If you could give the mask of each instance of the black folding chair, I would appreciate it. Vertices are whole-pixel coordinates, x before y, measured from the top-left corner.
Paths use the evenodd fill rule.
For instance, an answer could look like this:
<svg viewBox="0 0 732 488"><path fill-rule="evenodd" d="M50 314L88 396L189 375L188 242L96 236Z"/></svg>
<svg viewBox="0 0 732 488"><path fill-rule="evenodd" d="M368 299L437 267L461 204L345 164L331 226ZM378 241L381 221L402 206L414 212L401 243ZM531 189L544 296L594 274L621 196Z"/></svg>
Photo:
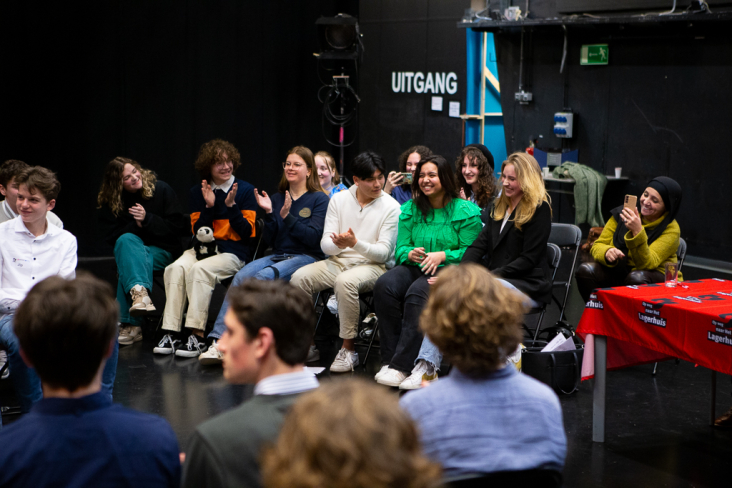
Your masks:
<svg viewBox="0 0 732 488"><path fill-rule="evenodd" d="M491 473L477 473L445 478L443 482L443 487L448 488L481 488L485 487L538 488L559 488L562 484L562 475L559 471L544 469L530 469L532 470L514 471L503 471Z"/></svg>
<svg viewBox="0 0 732 488"><path fill-rule="evenodd" d="M552 285L561 259L561 251L559 247L552 243L547 243L547 264L549 265L550 273L550 280ZM542 303L540 307L531 308L526 315L534 315L538 314L539 318L533 335L533 339L536 340L540 331L543 320L548 304ZM528 328L524 323L524 328L531 333Z"/></svg>
<svg viewBox="0 0 732 488"><path fill-rule="evenodd" d="M552 300L556 303L560 310L559 322L564 319L565 310L577 261L582 237L582 233L579 227L571 224L552 223L550 236L548 242L557 245L560 249L564 257L570 258L571 264L566 279L563 271L561 274L564 279L561 281L553 281L553 288L559 288L564 290L563 297L561 301L552 292Z"/></svg>

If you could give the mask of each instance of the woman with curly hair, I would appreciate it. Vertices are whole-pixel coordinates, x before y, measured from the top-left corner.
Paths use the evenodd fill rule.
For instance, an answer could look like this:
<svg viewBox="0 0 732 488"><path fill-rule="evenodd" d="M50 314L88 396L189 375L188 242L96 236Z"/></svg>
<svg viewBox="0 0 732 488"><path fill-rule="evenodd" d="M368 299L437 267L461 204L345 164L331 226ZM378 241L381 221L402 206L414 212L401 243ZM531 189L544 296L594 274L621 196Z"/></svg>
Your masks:
<svg viewBox="0 0 732 488"><path fill-rule="evenodd" d="M440 476L440 467L424 457L413 421L399 408L396 396L362 380L351 379L330 382L303 396L295 403L285 420L276 445L264 452L262 467L263 486L270 488L309 488L332 487L366 488L425 488L436 486Z"/></svg>
<svg viewBox="0 0 732 488"><path fill-rule="evenodd" d="M427 300L429 292L429 278L433 277L447 265L459 263L468 247L477 237L481 229L480 210L476 205L458 197L458 189L454 171L449 163L441 156L433 155L420 161L415 172L417 177L412 186L413 199L402 205L398 225L398 235L395 253L396 266L377 279L373 292L375 308L380 327L382 368L375 377L378 383L405 389L411 381L404 382L416 375L420 378L425 374L437 377L435 369L425 370L414 367L423 338L419 325L419 316Z"/></svg>
<svg viewBox="0 0 732 488"><path fill-rule="evenodd" d="M142 340L142 316L156 309L148 295L153 283L153 271L165 269L181 252L181 236L185 233L186 219L180 210L176 194L167 183L157 180L155 173L142 167L133 159L118 157L108 163L97 199L99 214L99 226L106 242L114 247L114 253L118 271L117 300L120 307L120 321L119 344L126 345Z"/></svg>
<svg viewBox="0 0 732 488"><path fill-rule="evenodd" d="M494 168L494 162L493 157L487 147L481 144L472 144L464 147L456 161L456 168L458 183L460 187L460 197L476 204L482 209L486 209L493 201L497 192L496 180L493 174Z"/></svg>
<svg viewBox="0 0 732 488"><path fill-rule="evenodd" d="M433 154L431 150L427 147L422 145L418 145L410 147L398 157L399 172L391 171L386 180L384 188L384 192L391 195L400 204L404 204L412 198L412 182L406 181L403 174L408 172L414 175L418 163L423 159Z"/></svg>
<svg viewBox="0 0 732 488"><path fill-rule="evenodd" d="M331 199L335 193L348 189L345 185L340 182L340 178L332 155L325 151L320 151L315 154L314 159L317 170L317 174L321 187Z"/></svg>
<svg viewBox="0 0 732 488"><path fill-rule="evenodd" d="M202 144L195 165L202 179L202 183L191 188L189 202L191 226L194 236L202 226L212 229L217 253L198 260L195 249L187 249L181 257L166 268L164 277L167 300L163 317L162 329L166 332L153 352L159 354L173 354L184 357L197 357L205 350L204 331L206 326L211 298L215 284L234 275L247 262L251 260L251 242L255 235L255 225L257 206L252 185L235 177L234 173L240 165L240 154L232 144L219 138ZM185 326L189 334L186 345L182 345L180 340L174 337L181 329L185 311Z"/></svg>
<svg viewBox="0 0 732 488"><path fill-rule="evenodd" d="M524 299L492 276L485 267L471 263L445 269L431 291L428 302L421 316L421 326L426 334L444 353L454 367L449 376L427 388L406 394L401 400L401 405L418 424L425 451L430 458L441 463L446 476L539 469L555 471L555 476L560 478L566 454L566 440L560 403L556 395L549 387L530 377L519 373L512 364L507 364L507 355L515 351L522 337L520 326L524 311Z"/></svg>

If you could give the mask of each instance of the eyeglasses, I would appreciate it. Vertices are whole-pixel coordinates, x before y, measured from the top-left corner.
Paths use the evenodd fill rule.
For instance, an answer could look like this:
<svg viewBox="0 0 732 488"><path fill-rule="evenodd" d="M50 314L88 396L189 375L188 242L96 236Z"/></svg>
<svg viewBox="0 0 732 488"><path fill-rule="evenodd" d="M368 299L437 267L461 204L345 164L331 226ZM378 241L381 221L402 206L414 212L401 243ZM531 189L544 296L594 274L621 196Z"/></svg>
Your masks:
<svg viewBox="0 0 732 488"><path fill-rule="evenodd" d="M232 161L230 160L219 160L214 163L214 166L219 167L220 167L232 164Z"/></svg>
<svg viewBox="0 0 732 488"><path fill-rule="evenodd" d="M298 162L292 162L286 161L288 162L283 162L282 165L284 169L287 169L291 167L295 169L298 169L304 166L305 166L305 164Z"/></svg>

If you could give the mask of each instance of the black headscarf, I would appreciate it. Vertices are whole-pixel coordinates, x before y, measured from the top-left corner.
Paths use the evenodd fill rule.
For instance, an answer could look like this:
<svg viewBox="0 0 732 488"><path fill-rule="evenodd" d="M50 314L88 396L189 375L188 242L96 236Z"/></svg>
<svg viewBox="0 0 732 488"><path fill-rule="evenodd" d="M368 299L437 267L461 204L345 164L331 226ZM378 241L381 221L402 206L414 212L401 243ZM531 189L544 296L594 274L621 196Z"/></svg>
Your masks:
<svg viewBox="0 0 732 488"><path fill-rule="evenodd" d="M489 173L494 171L494 159L492 154L486 146L481 144L470 144L465 147L474 147L481 151L481 152L486 158L490 169Z"/></svg>
<svg viewBox="0 0 732 488"><path fill-rule="evenodd" d="M646 186L646 188L650 187L657 191L661 197L664 204L665 208L668 213L661 223L648 232L647 241L649 245L659 237L670 223L675 219L679 209L682 197L682 193L680 185L674 180L668 177L662 176L650 180ZM624 206L619 206L611 211L612 216L616 219L617 227L613 236L613 246L626 253L627 249L624 238L629 229L625 225L620 216ZM637 204L641 204L639 198Z"/></svg>

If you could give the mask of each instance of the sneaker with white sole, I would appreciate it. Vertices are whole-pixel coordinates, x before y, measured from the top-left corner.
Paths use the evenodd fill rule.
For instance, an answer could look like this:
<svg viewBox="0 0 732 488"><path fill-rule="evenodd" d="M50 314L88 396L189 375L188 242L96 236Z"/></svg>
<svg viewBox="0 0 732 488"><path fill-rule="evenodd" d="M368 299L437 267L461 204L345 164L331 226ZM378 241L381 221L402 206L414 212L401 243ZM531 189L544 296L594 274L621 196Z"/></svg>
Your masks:
<svg viewBox="0 0 732 488"><path fill-rule="evenodd" d="M407 374L403 372L390 368L388 368L386 372L377 380L377 383L388 386L399 387L402 382L407 378Z"/></svg>
<svg viewBox="0 0 732 488"><path fill-rule="evenodd" d="M142 328L138 326L129 326L121 328L120 333L118 337L118 341L120 345L130 345L143 339L142 332Z"/></svg>
<svg viewBox="0 0 732 488"><path fill-rule="evenodd" d="M438 380L437 372L433 366L424 360L420 359L417 364L413 369L411 375L407 378L399 385L399 389L404 390L412 390L422 388L423 381L424 382L430 383Z"/></svg>
<svg viewBox="0 0 732 488"><path fill-rule="evenodd" d="M133 286L130 292L133 302L129 310L130 316L140 316L156 310L156 309L148 295L148 291L142 286L140 284Z"/></svg>
<svg viewBox="0 0 732 488"><path fill-rule="evenodd" d="M9 376L10 370L9 372L7 353L3 349L0 353L0 379L7 379Z"/></svg>
<svg viewBox="0 0 732 488"><path fill-rule="evenodd" d="M350 351L345 348L341 348L330 368L330 372L346 372L353 371L355 366L359 365L359 360L358 353L354 351Z"/></svg>
<svg viewBox="0 0 732 488"><path fill-rule="evenodd" d="M154 353L159 354L173 354L180 345L181 341L173 338L170 334L165 334L157 346L153 350Z"/></svg>
<svg viewBox="0 0 732 488"><path fill-rule="evenodd" d="M199 357L199 362L203 365L218 365L222 363L223 354L219 350L217 346L217 340L214 340L206 352L202 353Z"/></svg>
<svg viewBox="0 0 732 488"><path fill-rule="evenodd" d="M374 379L378 381L381 376L382 376L388 371L389 367L388 365L383 365L379 371L375 376Z"/></svg>
<svg viewBox="0 0 732 488"><path fill-rule="evenodd" d="M192 333L188 338L186 345L180 347L175 350L175 355L179 357L188 357L188 358L200 356L206 349L205 341L199 339L199 337Z"/></svg>
<svg viewBox="0 0 732 488"><path fill-rule="evenodd" d="M319 361L320 357L320 355L319 351L316 347L315 345L311 345L309 349L308 354L306 361L306 363L314 362Z"/></svg>

